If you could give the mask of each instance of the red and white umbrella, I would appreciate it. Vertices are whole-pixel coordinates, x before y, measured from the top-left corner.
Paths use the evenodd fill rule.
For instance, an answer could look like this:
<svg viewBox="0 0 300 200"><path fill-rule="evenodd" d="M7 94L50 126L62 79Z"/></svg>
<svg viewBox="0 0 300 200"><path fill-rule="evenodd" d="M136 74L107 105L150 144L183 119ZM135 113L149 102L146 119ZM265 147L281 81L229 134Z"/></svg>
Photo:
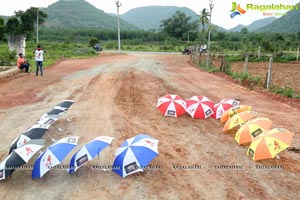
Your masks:
<svg viewBox="0 0 300 200"><path fill-rule="evenodd" d="M216 119L220 119L222 115L222 113L232 107L239 105L239 101L232 99L224 99L219 102L220 103L215 104L213 109L214 113L211 116Z"/></svg>
<svg viewBox="0 0 300 200"><path fill-rule="evenodd" d="M186 104L186 103L180 96L171 94L168 94L158 99L158 102L157 107L161 112L164 116L178 117L186 112L185 110Z"/></svg>
<svg viewBox="0 0 300 200"><path fill-rule="evenodd" d="M196 118L206 119L207 118L211 115L213 114L213 108L214 104L213 101L212 101L205 96L194 96L187 100L186 101L186 111L191 117Z"/></svg>

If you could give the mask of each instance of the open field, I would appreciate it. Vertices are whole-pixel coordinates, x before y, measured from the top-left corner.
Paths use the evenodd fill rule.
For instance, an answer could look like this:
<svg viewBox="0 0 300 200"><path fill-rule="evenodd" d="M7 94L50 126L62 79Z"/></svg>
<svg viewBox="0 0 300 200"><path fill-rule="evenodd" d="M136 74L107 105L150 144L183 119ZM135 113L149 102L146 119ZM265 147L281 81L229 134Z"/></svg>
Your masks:
<svg viewBox="0 0 300 200"><path fill-rule="evenodd" d="M45 69L43 77L33 75L21 74L0 80L0 155L1 161L6 157L11 143L20 133L29 127L41 116L61 100L70 99L75 101L70 110L55 123L65 131L60 132L53 125L44 137L50 145L50 135L57 140L66 136L80 136L78 147L65 159L64 164L68 164L71 156L81 145L100 135L116 137L112 145L101 152L100 159L91 161L81 168L74 174L70 175L64 170L52 170L37 180L31 180L31 170L16 170L9 179L0 182L0 199L76 199L185 199L235 199L242 194L247 199L289 200L299 198L300 153L284 150L280 155L280 159L271 159L255 162L245 155L248 145L239 146L234 140L234 135L222 133L223 124L211 117L205 120L193 119L186 114L178 118L163 117L156 107L157 99L167 93L176 94L186 99L194 95L206 96L215 102L225 98L237 98L243 104L251 105L260 117L269 117L273 122L273 127L282 127L296 133L291 146L300 148L300 118L300 108L294 107L286 102L282 102L257 91L249 90L222 77L200 70L189 62L189 56L178 55L134 54L113 54L101 53L99 57L86 59L69 59L63 60ZM139 133L145 133L160 140L158 149L160 153L150 165L160 167L123 178L113 172L91 169L96 165L112 166L114 157L114 152L124 140ZM188 170L181 167L200 165L201 169ZM265 169L268 167L278 167L284 169ZM231 167L238 166L238 169L225 169ZM33 158L29 164L35 163Z"/></svg>

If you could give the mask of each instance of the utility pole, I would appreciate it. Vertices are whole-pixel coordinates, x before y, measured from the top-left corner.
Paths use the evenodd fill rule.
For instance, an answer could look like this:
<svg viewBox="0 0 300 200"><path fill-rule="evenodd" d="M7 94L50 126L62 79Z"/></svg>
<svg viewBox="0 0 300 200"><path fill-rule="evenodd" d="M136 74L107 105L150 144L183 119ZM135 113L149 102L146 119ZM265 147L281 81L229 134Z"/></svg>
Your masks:
<svg viewBox="0 0 300 200"><path fill-rule="evenodd" d="M118 50L121 51L121 47L120 36L120 28L119 13L119 6L120 8L122 3L118 2L120 1L118 0L115 1L117 8L117 19L118 33Z"/></svg>
<svg viewBox="0 0 300 200"><path fill-rule="evenodd" d="M211 28L211 24L212 10L214 6L214 4L212 0L209 0L209 5L210 9L209 18L210 16L209 20L208 33L208 38L207 53L207 69L210 65L210 42Z"/></svg>
<svg viewBox="0 0 300 200"><path fill-rule="evenodd" d="M36 23L36 30L37 28L36 33L36 41L38 45L39 39L38 41L39 34L38 36L39 30L38 31L39 26L38 28L39 24L39 19L38 15L39 17L38 12L38 7L37 10L37 16L36 21L37 25Z"/></svg>

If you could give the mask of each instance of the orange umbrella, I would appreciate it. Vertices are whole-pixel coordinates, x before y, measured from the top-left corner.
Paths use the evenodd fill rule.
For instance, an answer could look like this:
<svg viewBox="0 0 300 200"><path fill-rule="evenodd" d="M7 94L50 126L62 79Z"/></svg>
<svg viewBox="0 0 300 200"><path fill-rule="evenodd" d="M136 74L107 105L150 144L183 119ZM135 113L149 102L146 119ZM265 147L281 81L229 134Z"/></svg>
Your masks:
<svg viewBox="0 0 300 200"><path fill-rule="evenodd" d="M271 126L272 125L272 121L270 119L261 117L260 117L253 119L242 125L236 133L235 138L238 144L242 144L246 143L251 142L253 138L259 135L263 132L267 131Z"/></svg>
<svg viewBox="0 0 300 200"><path fill-rule="evenodd" d="M240 105L238 106L237 106L230 108L222 113L221 119L221 123L224 123L225 122L230 118L236 114L244 111L248 111L252 110L252 107L248 105Z"/></svg>
<svg viewBox="0 0 300 200"><path fill-rule="evenodd" d="M274 129L264 132L260 135L253 139L247 152L247 155L251 157L254 161L271 158L273 158L279 153L289 147L290 147L292 139L294 135L294 133L290 132L287 130L283 128L274 128Z"/></svg>
<svg viewBox="0 0 300 200"><path fill-rule="evenodd" d="M245 123L251 119L255 118L257 114L257 112L251 111L245 111L236 114L232 117L227 120L223 128L224 133L225 132L229 130Z"/></svg>

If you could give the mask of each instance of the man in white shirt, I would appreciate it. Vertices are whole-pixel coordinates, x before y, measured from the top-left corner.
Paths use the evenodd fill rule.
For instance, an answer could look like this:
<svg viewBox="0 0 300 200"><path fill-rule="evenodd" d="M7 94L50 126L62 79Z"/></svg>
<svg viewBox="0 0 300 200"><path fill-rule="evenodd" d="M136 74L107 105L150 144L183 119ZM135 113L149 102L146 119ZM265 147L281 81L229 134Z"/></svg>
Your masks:
<svg viewBox="0 0 300 200"><path fill-rule="evenodd" d="M36 76L38 76L38 73L40 69L40 73L42 77L43 75L43 59L44 53L46 53L46 51L44 51L40 45L38 45L36 50L34 51L35 55L36 67Z"/></svg>

